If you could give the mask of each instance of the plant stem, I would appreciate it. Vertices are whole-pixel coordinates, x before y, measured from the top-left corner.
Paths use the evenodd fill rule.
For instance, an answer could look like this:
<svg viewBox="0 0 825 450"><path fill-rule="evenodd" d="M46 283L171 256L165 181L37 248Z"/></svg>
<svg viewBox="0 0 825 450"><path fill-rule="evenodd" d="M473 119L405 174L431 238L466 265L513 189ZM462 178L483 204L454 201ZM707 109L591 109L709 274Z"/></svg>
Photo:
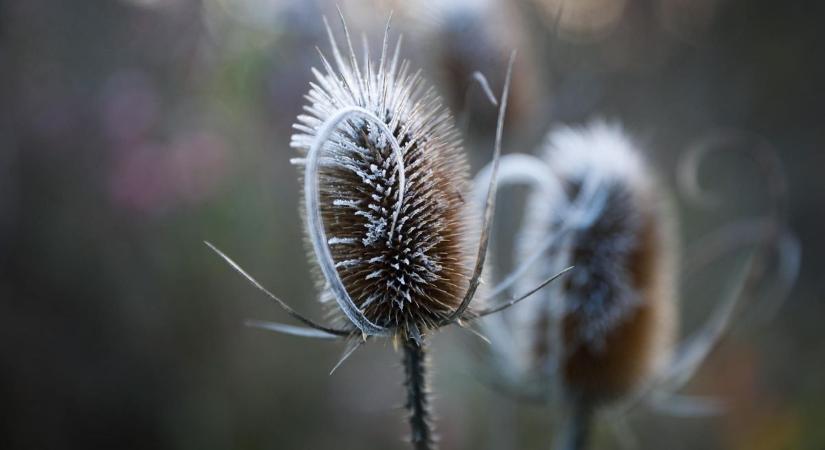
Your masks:
<svg viewBox="0 0 825 450"><path fill-rule="evenodd" d="M411 445L416 450L434 450L433 431L430 417L426 373L426 353L424 343L409 339L405 339L403 345L403 362L406 378L405 383L407 398L405 406L409 414L409 420L411 431Z"/></svg>
<svg viewBox="0 0 825 450"><path fill-rule="evenodd" d="M565 426L560 436L561 440L557 448L560 450L586 450L589 446L593 413L592 408L588 405L579 403L573 406L572 410L566 421Z"/></svg>

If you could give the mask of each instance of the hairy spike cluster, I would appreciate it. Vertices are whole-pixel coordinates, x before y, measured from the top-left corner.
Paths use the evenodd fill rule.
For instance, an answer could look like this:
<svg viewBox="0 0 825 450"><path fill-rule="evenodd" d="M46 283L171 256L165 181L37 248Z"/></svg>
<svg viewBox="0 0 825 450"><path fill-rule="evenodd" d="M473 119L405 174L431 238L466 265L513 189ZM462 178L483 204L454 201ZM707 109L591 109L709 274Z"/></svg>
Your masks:
<svg viewBox="0 0 825 450"><path fill-rule="evenodd" d="M321 54L324 72L313 70L316 79L306 97L305 114L299 116L290 145L304 153L309 151L329 121L341 111L357 110L365 113L344 118L324 140L318 170L320 216L336 271L346 292L360 313L375 325L406 336L414 336L436 325L459 306L470 277L466 219L463 215L461 192L467 188L468 170L450 114L443 108L433 90L425 85L418 72L412 73L407 61L399 61L400 38L391 58L387 58L387 40L386 35L378 65L370 59L365 45L363 63L359 66L347 34L349 54L346 60L329 32L335 67ZM306 159L295 159L294 163L303 164Z"/></svg>
<svg viewBox="0 0 825 450"><path fill-rule="evenodd" d="M780 214L783 195L774 191L773 218L736 222L707 236L694 258L688 258L688 265L705 264L725 254L751 246L764 252L750 257L732 287L709 314L706 323L675 346L677 257L673 217L653 173L620 127L597 122L583 129L561 128L550 133L541 158L525 155L509 155L501 160L501 184L525 184L531 187L522 229L515 241L515 260L520 265L492 290L498 292L520 284L533 285L538 278L567 266L575 267L570 276L539 300L509 310L504 317L494 317L485 322L486 333L493 338L493 366L496 376L519 397L562 400L565 408L556 448L570 450L587 448L593 414L610 404L624 409L641 402L658 411L684 416L719 413L719 405L712 400L675 394L688 381L727 328L742 299L750 295L764 272L763 264L773 251L777 252L778 297L784 297L798 267L798 249ZM701 146L689 155L683 177L700 193L695 178L700 157L709 150ZM773 186L783 186L782 173L772 169ZM475 181L481 185L487 176L483 170Z"/></svg>
<svg viewBox="0 0 825 450"><path fill-rule="evenodd" d="M619 127L598 122L583 130L565 128L556 131L550 136L546 158L572 198L582 193L589 201L585 219L575 227L569 237L569 260L577 269L562 285L570 335L568 347L586 346L597 352L605 348L609 334L643 308L653 303L673 304L674 286L674 270L671 244L674 237L663 210L662 200L651 175L634 146Z"/></svg>
<svg viewBox="0 0 825 450"><path fill-rule="evenodd" d="M523 155L502 160L503 181L527 183L533 187L527 206L523 229L516 241L515 261L526 262L530 268L519 284L533 285L536 279L565 267L575 267L566 279L544 295L546 301L532 302L509 312L511 345L496 345L514 369L516 378L544 378L560 369L570 383L585 383L582 389L626 391L651 374L668 353L673 332L675 261L672 245L674 234L652 175L630 141L618 126L597 122L584 129L560 128L550 133L541 159ZM508 321L491 322L491 332L504 326ZM619 378L628 378L612 388L608 386Z"/></svg>
<svg viewBox="0 0 825 450"><path fill-rule="evenodd" d="M486 331L498 338L492 342L497 372L520 395L543 398L561 393L568 418L559 434L559 449L585 449L592 415L603 404L636 392L657 377L671 354L675 307L675 284L674 231L652 173L621 129L598 121L583 129L561 128L550 133L541 159L524 155L502 159L502 182L531 185L522 231L515 241L515 260L528 268L518 267L513 273L527 272L517 284L532 285L538 277L572 266L570 275L539 300L510 310L506 317L489 320ZM507 276L496 290L508 287L514 277Z"/></svg>
<svg viewBox="0 0 825 450"><path fill-rule="evenodd" d="M560 287L562 303L559 335L563 349L560 364L566 391L587 403L597 403L630 392L660 368L671 348L675 309L675 261L672 243L674 236L653 177L630 141L619 127L598 122L583 130L564 128L554 131L549 137L545 158L571 198L579 198L579 222L573 224L565 240L567 263L577 268Z"/></svg>
<svg viewBox="0 0 825 450"><path fill-rule="evenodd" d="M418 73L410 73L408 62L399 62L400 38L391 59L387 59L387 33L377 65L370 59L365 42L363 64L359 66L344 23L349 57L345 60L327 24L336 69L321 53L325 73L313 69L316 79L306 97L305 114L299 115L291 145L304 155L291 161L304 169L304 209L308 239L322 275L322 298L333 298L351 326L336 328L324 326L302 316L265 288L217 248L207 244L232 267L307 328L278 323L252 321L249 325L281 333L321 339L354 338L360 334L363 340L353 341L333 371L371 336L390 336L403 347L412 442L416 449L427 450L435 447L428 405L425 340L429 330L490 315L506 309L527 298L563 274L556 274L517 298L488 308L470 311L485 263L493 214L503 126L515 53L511 55L498 108L492 167L489 176L477 243L470 234L469 216L461 193L469 189L468 169L452 119L433 92L425 86ZM468 244L476 245L472 256Z"/></svg>

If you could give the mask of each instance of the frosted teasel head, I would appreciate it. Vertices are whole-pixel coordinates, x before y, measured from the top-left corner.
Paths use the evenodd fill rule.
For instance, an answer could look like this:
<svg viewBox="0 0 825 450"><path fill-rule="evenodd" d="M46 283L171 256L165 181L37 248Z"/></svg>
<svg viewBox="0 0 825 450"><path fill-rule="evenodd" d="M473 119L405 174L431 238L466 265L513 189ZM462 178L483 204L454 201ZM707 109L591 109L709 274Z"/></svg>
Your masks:
<svg viewBox="0 0 825 450"><path fill-rule="evenodd" d="M751 258L713 308L704 324L678 343L674 341L677 325L677 285L683 271L679 269L675 217L662 185L633 142L619 126L597 121L583 128L560 127L549 133L540 158L527 155L508 155L501 161L501 182L531 185L522 227L514 243L518 277L509 274L498 288L517 287L568 265L576 266L568 278L540 294L541 299L520 305L485 321L485 332L492 338L494 376L508 389L537 400L564 399L569 420L562 431L560 448L583 448L591 415L606 406L619 426L626 409L640 403L661 412L682 416L719 412L720 404L710 399L677 394L701 365L730 323L748 287L767 271ZM782 219L772 212L772 217L744 220L724 227L701 240L685 263L687 275L698 264L705 264L737 249L768 246L767 253L777 252L778 296L786 294L798 267L798 250ZM708 147L690 152L681 174L698 193L695 172ZM763 151L754 159L772 161L776 157ZM782 185L776 172L770 185ZM773 194L775 203L781 203L782 192Z"/></svg>
<svg viewBox="0 0 825 450"><path fill-rule="evenodd" d="M542 368L554 371L559 361L547 360L557 358L562 337L554 327L561 328L561 320L575 321L576 326L568 325L565 347L587 346L596 352L603 348L609 334L651 296L672 304L674 267L674 232L656 188L656 181L632 142L619 126L597 121L584 128L559 127L549 133L540 158L527 155L508 155L502 160L501 183L526 184L532 187L527 203L522 228L516 237L514 259L520 266L502 282L501 288L528 286L544 274L571 266L576 267L565 280L540 294L545 300L522 305L508 312L514 339L536 342L509 349L516 366L526 370Z"/></svg>
<svg viewBox="0 0 825 450"><path fill-rule="evenodd" d="M348 51L346 60L327 25L335 68L321 52L324 72L313 69L316 79L306 97L305 114L300 115L291 144L303 156L290 161L304 169L304 209L308 237L322 276L323 297L333 297L351 326L338 329L321 325L297 313L210 244L221 257L309 329L274 323L252 321L253 325L279 332L320 338L386 336L419 342L425 332L439 327L492 314L515 304L555 279L551 278L523 296L492 308L469 310L483 271L495 201L496 177L514 53L511 57L501 98L490 180L477 245L473 252L468 250L466 241L472 237L472 222L465 213L462 192L469 189L467 167L450 114L443 108L433 90L426 87L418 72L411 73L407 62L399 59L400 37L391 56L388 52L389 21L377 63L370 58L365 38L362 64L357 61L348 31L342 17Z"/></svg>
<svg viewBox="0 0 825 450"><path fill-rule="evenodd" d="M669 348L675 292L676 261L675 232L671 217L652 170L643 160L635 145L619 126L595 121L585 129L561 128L553 131L548 138L544 157L571 199L582 195L581 215L578 223L572 224L567 238L565 257L578 268L560 287L563 299L564 337L569 348L582 345L597 353L604 348L610 335L640 314L650 315L652 339L648 344L663 350Z"/></svg>
<svg viewBox="0 0 825 450"><path fill-rule="evenodd" d="M411 74L408 63L399 60L400 39L390 57L386 32L377 63L370 59L366 42L362 62L358 64L345 23L347 58L343 56L328 26L335 68L321 53L324 72L313 70L316 78L306 98L305 114L299 116L292 145L302 156L291 161L304 169L304 209L308 237L323 278L321 285L326 297L333 297L348 322L341 329L323 326L299 314L257 282L222 252L210 247L308 329L285 324L254 321L250 325L282 333L317 338L354 338L336 368L370 336L388 336L403 347L409 417L412 432L411 441L417 449L432 449L433 436L428 407L425 338L429 331L465 320L473 320L508 308L555 280L556 275L520 297L485 309L469 309L478 288L486 259L489 231L494 210L497 172L514 52L511 56L500 100L492 166L477 244L473 239L473 222L466 214L464 195L469 190L468 169L452 120L431 89L427 89L417 72Z"/></svg>
<svg viewBox="0 0 825 450"><path fill-rule="evenodd" d="M307 230L327 285L347 318L366 334L416 334L435 327L459 307L472 275L471 257L466 240L469 232L468 219L462 215L462 194L468 187L468 168L450 114L443 108L433 90L426 87L418 72L411 73L408 62L399 60L400 37L392 56L388 58L386 36L378 63L370 60L365 46L363 63L358 63L350 46L348 61L343 58L334 39L330 37L336 69L322 56L325 72L313 70L316 79L307 95L306 114L300 115L290 145L306 156L293 162L305 167Z"/></svg>
<svg viewBox="0 0 825 450"><path fill-rule="evenodd" d="M522 228L514 241L514 260L518 267L500 283L498 289L521 288L548 273L572 266L574 270L561 282L541 292L539 300L520 305L486 321L485 332L492 337L494 375L506 389L537 400L564 400L565 412L575 419L570 430L558 434L573 437L562 448L583 448L577 439L587 434L576 430L589 424L590 410L636 391L665 365L672 345L675 297L675 234L652 172L621 127L598 121L581 128L559 127L551 131L542 147L541 156L509 155L502 160L501 181L530 186Z"/></svg>

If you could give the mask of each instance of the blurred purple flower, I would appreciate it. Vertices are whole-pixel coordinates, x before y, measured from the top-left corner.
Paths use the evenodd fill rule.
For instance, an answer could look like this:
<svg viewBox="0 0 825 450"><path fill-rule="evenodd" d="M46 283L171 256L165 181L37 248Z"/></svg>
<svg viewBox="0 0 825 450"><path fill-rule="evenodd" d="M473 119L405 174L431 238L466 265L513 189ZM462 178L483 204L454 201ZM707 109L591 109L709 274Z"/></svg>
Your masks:
<svg viewBox="0 0 825 450"><path fill-rule="evenodd" d="M167 209L172 202L168 195L169 189L169 179L164 161L167 149L161 146L149 144L129 147L118 153L115 159L110 182L110 194L115 204L121 207L143 213L158 213Z"/></svg>
<svg viewBox="0 0 825 450"><path fill-rule="evenodd" d="M208 131L200 131L179 136L173 145L166 162L171 181L170 187L179 202L193 204L203 201L212 193L226 172L227 152L227 146L223 138Z"/></svg>
<svg viewBox="0 0 825 450"><path fill-rule="evenodd" d="M154 85L144 72L137 70L127 70L116 71L107 81L102 91L100 110L102 127L107 137L116 143L136 142L145 136L154 124L157 116L159 99Z"/></svg>
<svg viewBox="0 0 825 450"><path fill-rule="evenodd" d="M110 196L117 206L144 214L159 215L184 205L194 205L209 197L215 190L226 173L227 146L223 138L209 131L197 131L180 134L171 144L141 144L130 146L117 153L111 173L110 186Z"/></svg>

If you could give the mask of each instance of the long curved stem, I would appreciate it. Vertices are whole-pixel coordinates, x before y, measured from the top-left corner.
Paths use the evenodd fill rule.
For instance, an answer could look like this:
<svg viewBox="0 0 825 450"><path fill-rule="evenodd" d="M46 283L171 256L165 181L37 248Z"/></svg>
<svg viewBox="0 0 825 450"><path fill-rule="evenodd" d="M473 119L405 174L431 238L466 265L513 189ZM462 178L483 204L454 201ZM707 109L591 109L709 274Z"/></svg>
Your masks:
<svg viewBox="0 0 825 450"><path fill-rule="evenodd" d="M429 394L427 385L426 360L426 350L423 340L418 342L408 338L403 341L403 363L406 377L405 384L407 395L405 407L409 414L409 420L411 431L410 441L414 450L435 450L435 445L433 439L433 427L431 421L429 407Z"/></svg>

